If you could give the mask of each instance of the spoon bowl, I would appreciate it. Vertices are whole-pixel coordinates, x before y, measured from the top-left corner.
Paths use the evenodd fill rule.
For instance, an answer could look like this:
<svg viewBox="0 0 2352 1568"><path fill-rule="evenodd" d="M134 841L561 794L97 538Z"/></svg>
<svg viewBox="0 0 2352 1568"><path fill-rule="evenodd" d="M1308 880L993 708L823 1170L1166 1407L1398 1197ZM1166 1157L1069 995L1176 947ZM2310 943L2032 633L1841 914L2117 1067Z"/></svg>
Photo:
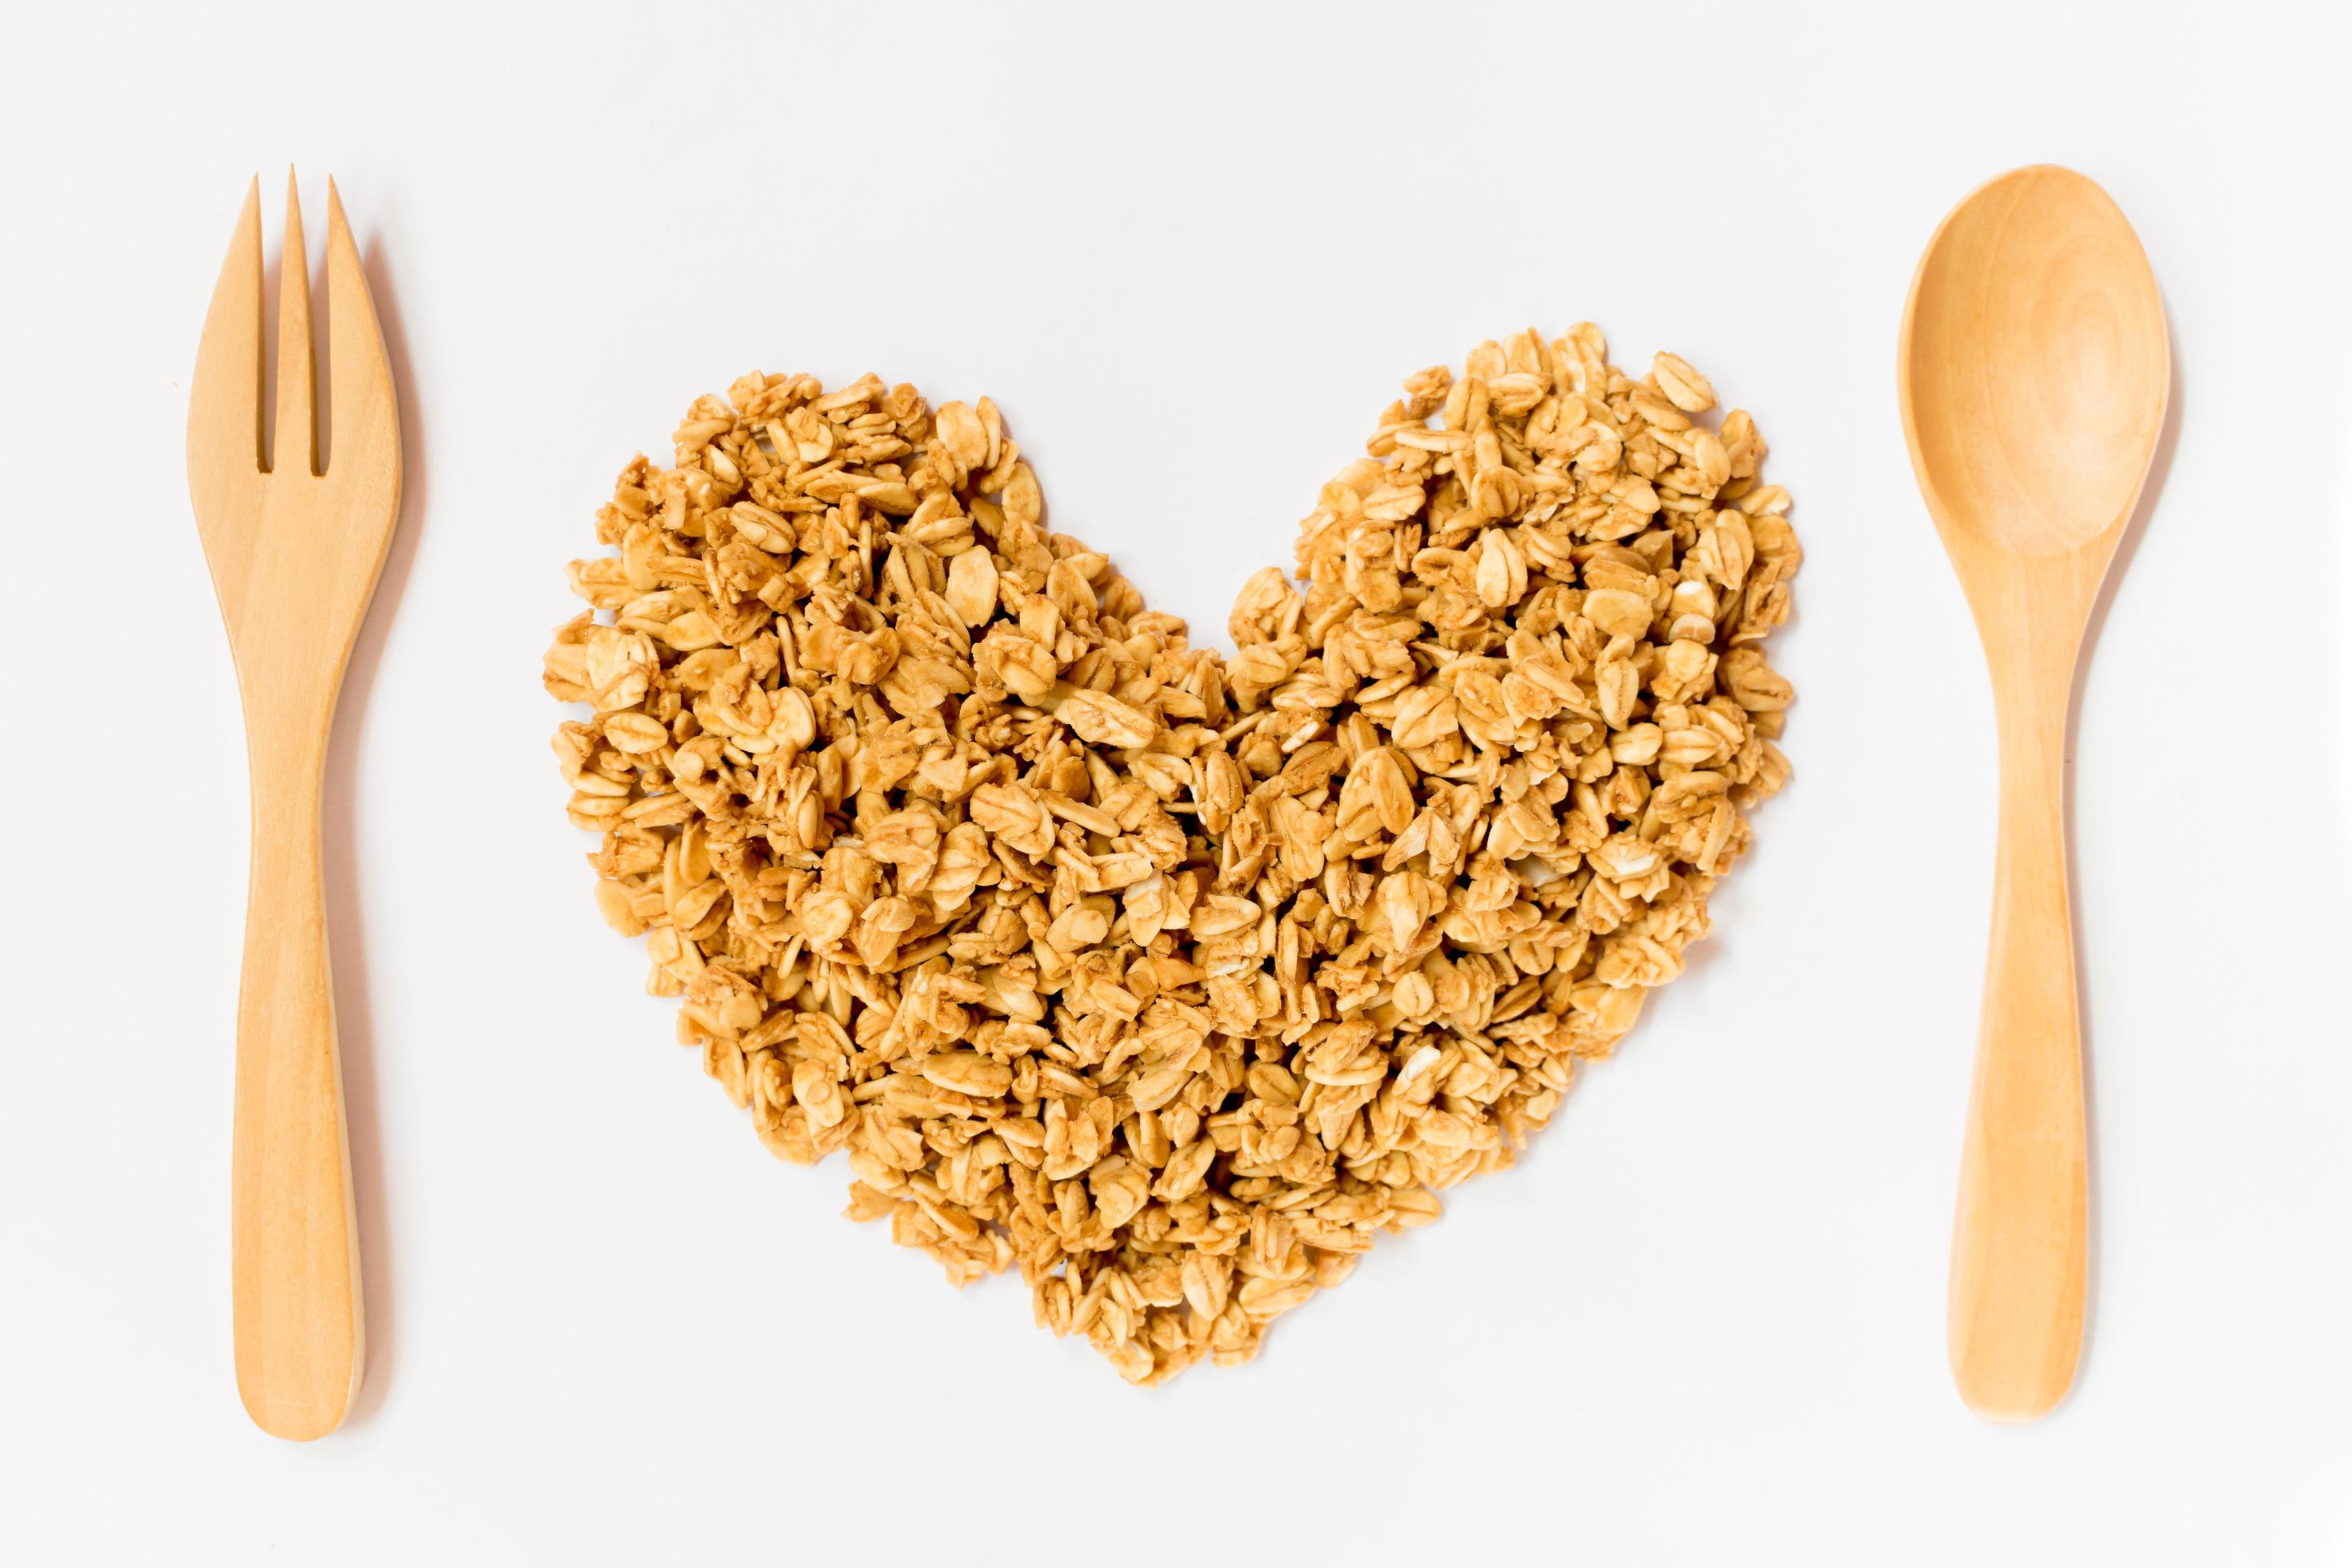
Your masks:
<svg viewBox="0 0 2352 1568"><path fill-rule="evenodd" d="M1948 1337L1956 1382L1969 1406L1992 1420L2031 1420L2053 1409L2072 1384L2080 1351L2087 1263L2086 1137L2063 818L2065 740L2075 663L2100 584L2144 486L2165 416L2170 381L2168 342L2155 277L2124 215L2098 185L2074 172L2042 164L2006 174L1970 193L1936 231L1916 275L1901 336L1897 381L1904 424L1918 483L1975 615L1993 685L2000 744L2000 805L1990 957L1962 1160L1951 1278Z"/></svg>
<svg viewBox="0 0 2352 1568"><path fill-rule="evenodd" d="M2168 384L2168 346L2160 298L2147 260L2122 212L2098 185L2073 171L2044 165L2011 172L1977 189L1952 212L1931 242L1915 281L1904 338L1902 376L1906 429L1923 492L1948 542L1958 535L1983 547L2033 558L2074 550L2119 530L2133 511L2163 423Z"/></svg>

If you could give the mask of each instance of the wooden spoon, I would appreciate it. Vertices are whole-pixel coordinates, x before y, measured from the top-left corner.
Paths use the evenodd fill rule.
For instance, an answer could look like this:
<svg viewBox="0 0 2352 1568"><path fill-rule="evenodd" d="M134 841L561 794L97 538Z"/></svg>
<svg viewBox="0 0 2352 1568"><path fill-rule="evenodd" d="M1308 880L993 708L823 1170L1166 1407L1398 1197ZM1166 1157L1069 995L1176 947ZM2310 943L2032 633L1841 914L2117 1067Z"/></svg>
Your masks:
<svg viewBox="0 0 2352 1568"><path fill-rule="evenodd" d="M2000 759L2000 800L1990 949L1962 1163L1950 1281L1949 1352L1957 1384L1969 1407L1990 1420L2030 1421L2054 1407L2073 1383L2082 1335L2086 1265L2086 1163L2083 1079L2066 876L2063 773L2074 674L2086 624L2118 539L2140 496L2165 417L2170 378L2167 326L2152 269L2123 214L2098 184L2067 169L2040 164L2003 174L1969 194L1941 224L1922 258L1906 307L1898 368L1903 420L1918 482L1978 622L1994 688Z"/></svg>

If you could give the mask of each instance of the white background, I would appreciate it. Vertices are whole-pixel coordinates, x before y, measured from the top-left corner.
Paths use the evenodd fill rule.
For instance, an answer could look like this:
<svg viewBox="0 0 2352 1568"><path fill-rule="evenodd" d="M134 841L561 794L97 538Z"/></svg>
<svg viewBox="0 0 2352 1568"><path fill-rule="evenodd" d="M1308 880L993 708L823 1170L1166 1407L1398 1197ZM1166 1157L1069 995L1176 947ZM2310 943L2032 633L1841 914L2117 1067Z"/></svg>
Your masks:
<svg viewBox="0 0 2352 1568"><path fill-rule="evenodd" d="M2345 1017L2347 637L2345 13L2262 6L1461 7L1370 9L768 7L740 14L407 6L211 18L212 6L51 7L16 15L0 114L0 467L6 472L4 1041L0 1046L0 1558L15 1562L1335 1561L2352 1563L2352 1059ZM992 394L1039 468L1055 524L1097 543L1208 639L1408 372L1519 327L1593 317L1630 367L1671 346L1758 416L1809 555L1778 661L1797 683L1792 784L1717 904L1717 936L1516 1171L1455 1192L1444 1224L1382 1247L1348 1285L1280 1324L1258 1363L1142 1393L1034 1327L1017 1285L949 1291L929 1262L837 1217L847 1174L772 1161L641 992L642 957L602 926L550 752L538 658L613 473L744 368L882 373L942 398ZM1962 1411L1943 1364L1943 1274L1992 864L1991 715L1974 633L1910 479L1893 395L1895 328L1915 258L1942 212L1987 175L2046 159L2099 178L2137 224L2169 302L2178 370L2173 435L2092 647L2075 753L2075 873L2095 1128L2095 1321L2077 1393L2040 1426L1996 1430ZM247 831L237 700L182 479L185 387L202 315L247 177L262 171L273 256L285 164L299 160L319 258L329 172L354 217L403 386L408 506L343 696L324 825L373 1354L359 1413L340 1436L295 1448L252 1429L231 1384L226 1235L232 1038Z"/></svg>

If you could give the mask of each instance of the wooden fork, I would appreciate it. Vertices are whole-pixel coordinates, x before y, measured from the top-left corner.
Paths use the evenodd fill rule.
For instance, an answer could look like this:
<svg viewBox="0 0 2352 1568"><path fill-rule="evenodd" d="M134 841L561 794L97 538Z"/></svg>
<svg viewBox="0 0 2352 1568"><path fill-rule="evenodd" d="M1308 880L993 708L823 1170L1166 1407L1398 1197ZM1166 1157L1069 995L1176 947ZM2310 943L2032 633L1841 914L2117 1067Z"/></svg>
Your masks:
<svg viewBox="0 0 2352 1568"><path fill-rule="evenodd" d="M265 451L262 426L262 251L257 177L250 188L207 314L190 397L187 458L192 503L236 667L247 733L251 794L251 868L237 1026L232 1227L236 1370L242 1402L263 1431L307 1441L336 1429L359 1387L363 1345L360 1268L321 891L320 816L323 764L341 679L386 553L397 512L402 466L395 395L377 320L337 192L329 183L330 396L333 430L323 473L319 461L309 278L297 193L290 171L281 275L274 452Z"/></svg>

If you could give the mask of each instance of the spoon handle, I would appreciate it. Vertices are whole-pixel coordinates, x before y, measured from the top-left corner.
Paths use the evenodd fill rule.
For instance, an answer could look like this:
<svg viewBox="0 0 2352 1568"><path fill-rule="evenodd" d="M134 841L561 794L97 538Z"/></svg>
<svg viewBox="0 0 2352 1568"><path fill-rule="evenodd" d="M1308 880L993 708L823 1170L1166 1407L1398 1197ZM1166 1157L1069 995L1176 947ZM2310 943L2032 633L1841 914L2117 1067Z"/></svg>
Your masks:
<svg viewBox="0 0 2352 1568"><path fill-rule="evenodd" d="M1964 1143L1950 1280L1949 1351L1957 1385L1970 1409L1990 1419L2023 1422L2042 1415L2061 1400L2073 1382L2082 1336L2086 1267L2085 1119L2063 827L2063 752L2069 682L2016 682L2000 696L2000 807L1991 934L1979 1045Z"/></svg>

